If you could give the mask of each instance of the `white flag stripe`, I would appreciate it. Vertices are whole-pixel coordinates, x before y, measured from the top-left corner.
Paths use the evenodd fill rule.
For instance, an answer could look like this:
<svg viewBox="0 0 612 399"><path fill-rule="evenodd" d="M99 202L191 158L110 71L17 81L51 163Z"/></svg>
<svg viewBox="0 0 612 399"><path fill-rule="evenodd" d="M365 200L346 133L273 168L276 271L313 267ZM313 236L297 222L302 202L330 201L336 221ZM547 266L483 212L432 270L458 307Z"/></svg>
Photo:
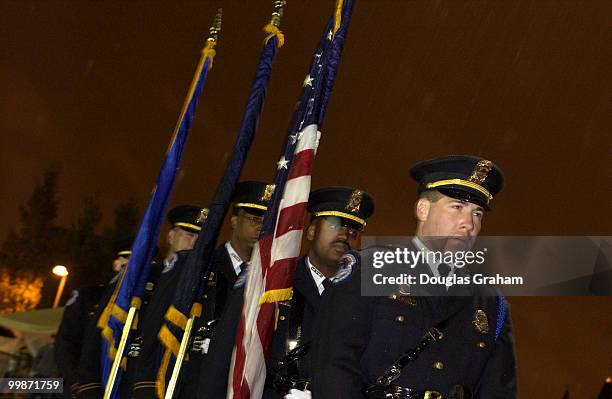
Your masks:
<svg viewBox="0 0 612 399"><path fill-rule="evenodd" d="M317 144L317 131L318 127L316 124L312 124L305 127L300 134L302 135L296 146L295 153L296 154L304 150L311 149L316 150Z"/></svg>
<svg viewBox="0 0 612 399"><path fill-rule="evenodd" d="M293 230L286 233L281 236L276 238L272 244L271 253L271 267L275 261L281 259L294 258L299 255L302 235L302 228L297 230Z"/></svg>
<svg viewBox="0 0 612 399"><path fill-rule="evenodd" d="M264 359L263 348L259 339L259 334L257 326L256 324L253 331L251 331L251 335L258 338L253 340L252 344L246 353L245 366L245 378L248 384L252 398L261 398L266 377L266 365Z"/></svg>
<svg viewBox="0 0 612 399"><path fill-rule="evenodd" d="M306 175L291 179L286 182L282 205L282 209L301 203L307 202L309 195L309 190L311 183L311 175Z"/></svg>

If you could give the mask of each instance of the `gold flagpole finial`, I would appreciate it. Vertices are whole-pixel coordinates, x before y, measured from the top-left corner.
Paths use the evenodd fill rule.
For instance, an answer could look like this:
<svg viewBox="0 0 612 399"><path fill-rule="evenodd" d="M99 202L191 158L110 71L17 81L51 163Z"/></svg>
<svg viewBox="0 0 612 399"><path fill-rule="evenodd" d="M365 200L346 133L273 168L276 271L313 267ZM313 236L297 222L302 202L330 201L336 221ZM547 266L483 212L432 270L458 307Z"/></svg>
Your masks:
<svg viewBox="0 0 612 399"><path fill-rule="evenodd" d="M270 24L278 28L280 25L281 18L283 15L283 8L286 4L286 0L275 0L274 3L274 11L272 14L271 21L270 19Z"/></svg>
<svg viewBox="0 0 612 399"><path fill-rule="evenodd" d="M222 15L222 8L219 8L216 14L212 25L209 30L209 36L207 39L206 44L203 50L203 57L201 63L207 58L209 59L208 69L212 68L212 62L216 53L215 48L218 38L219 32L221 31Z"/></svg>
<svg viewBox="0 0 612 399"><path fill-rule="evenodd" d="M207 40L210 41L215 41L215 43L218 39L218 35L221 30L222 20L222 8L219 8L215 16L215 18L212 25L209 30L209 36Z"/></svg>
<svg viewBox="0 0 612 399"><path fill-rule="evenodd" d="M277 47L279 48L284 45L284 35L279 28L281 19L283 15L283 8L286 4L286 0L274 0L274 11L272 14L270 22L264 27L264 31L268 34L264 41L266 45L271 38L276 37L277 39Z"/></svg>

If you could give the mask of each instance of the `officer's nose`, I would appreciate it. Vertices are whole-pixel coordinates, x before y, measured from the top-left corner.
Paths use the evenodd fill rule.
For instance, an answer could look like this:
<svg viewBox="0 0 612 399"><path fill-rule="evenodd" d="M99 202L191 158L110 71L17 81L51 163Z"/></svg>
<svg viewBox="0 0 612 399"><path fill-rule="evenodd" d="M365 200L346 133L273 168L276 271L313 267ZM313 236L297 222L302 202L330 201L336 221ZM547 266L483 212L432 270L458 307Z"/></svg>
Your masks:
<svg viewBox="0 0 612 399"><path fill-rule="evenodd" d="M464 232L470 233L474 230L474 226L473 213L471 209L468 208L470 207L465 207L462 212L460 218L460 222L459 226L461 231L466 231Z"/></svg>

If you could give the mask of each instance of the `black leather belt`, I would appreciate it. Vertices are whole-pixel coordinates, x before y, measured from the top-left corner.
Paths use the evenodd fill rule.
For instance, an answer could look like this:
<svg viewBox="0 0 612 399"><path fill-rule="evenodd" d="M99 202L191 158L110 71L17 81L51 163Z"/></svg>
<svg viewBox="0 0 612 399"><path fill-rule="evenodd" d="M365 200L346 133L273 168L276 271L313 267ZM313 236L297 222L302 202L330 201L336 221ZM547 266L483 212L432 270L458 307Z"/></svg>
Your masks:
<svg viewBox="0 0 612 399"><path fill-rule="evenodd" d="M428 390L424 391L398 386L394 386L391 392L393 399L443 399L443 397L438 391Z"/></svg>
<svg viewBox="0 0 612 399"><path fill-rule="evenodd" d="M390 385L384 388L378 386L377 388L371 387L366 392L367 398L378 399L445 399L440 392L433 390L421 390L395 385Z"/></svg>

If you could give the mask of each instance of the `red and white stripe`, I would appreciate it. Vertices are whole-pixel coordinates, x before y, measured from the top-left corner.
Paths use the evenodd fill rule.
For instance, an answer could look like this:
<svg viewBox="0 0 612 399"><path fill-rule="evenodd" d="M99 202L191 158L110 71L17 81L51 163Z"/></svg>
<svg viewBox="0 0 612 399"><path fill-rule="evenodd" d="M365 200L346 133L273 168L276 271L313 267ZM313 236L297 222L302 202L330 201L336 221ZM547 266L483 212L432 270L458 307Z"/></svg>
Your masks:
<svg viewBox="0 0 612 399"><path fill-rule="evenodd" d="M274 234L260 239L253 252L246 284L242 314L236 337L236 343L232 356L227 395L227 399L259 399L262 395L266 377L266 359L276 321L277 303L264 303L260 305L260 300L266 292L292 287L295 268L300 251L304 219L311 183L311 172L314 158L320 135L315 124L306 126L300 133L293 160L289 166L289 173L280 204Z"/></svg>

